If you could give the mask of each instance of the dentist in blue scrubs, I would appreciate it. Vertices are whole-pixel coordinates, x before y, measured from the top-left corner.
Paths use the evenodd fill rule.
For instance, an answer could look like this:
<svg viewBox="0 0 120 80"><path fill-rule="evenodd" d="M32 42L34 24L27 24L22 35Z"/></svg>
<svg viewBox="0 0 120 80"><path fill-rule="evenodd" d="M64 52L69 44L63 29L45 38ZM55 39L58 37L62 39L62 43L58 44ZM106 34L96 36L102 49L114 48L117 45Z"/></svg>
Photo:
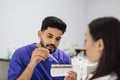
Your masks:
<svg viewBox="0 0 120 80"><path fill-rule="evenodd" d="M48 16L42 21L42 25L41 28L38 32L38 36L40 40L40 42L38 43L34 43L18 48L14 53L10 61L8 72L8 80L64 80L64 76L58 77L52 77L50 73L51 65L54 64L71 64L71 59L68 54L67 54L63 51L59 49L58 48L59 45L62 38L62 36L66 30L66 24L62 20L57 17L53 16ZM51 56L52 55L58 62L55 61Z"/></svg>

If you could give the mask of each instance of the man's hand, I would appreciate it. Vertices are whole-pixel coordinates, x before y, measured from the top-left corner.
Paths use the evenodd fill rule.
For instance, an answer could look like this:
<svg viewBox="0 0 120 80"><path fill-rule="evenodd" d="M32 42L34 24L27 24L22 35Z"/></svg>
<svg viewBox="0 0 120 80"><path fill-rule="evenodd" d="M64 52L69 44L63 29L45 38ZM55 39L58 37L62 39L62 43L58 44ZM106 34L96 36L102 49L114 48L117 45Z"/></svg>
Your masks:
<svg viewBox="0 0 120 80"><path fill-rule="evenodd" d="M67 76L65 76L64 80L77 80L77 73L73 71L69 71Z"/></svg>
<svg viewBox="0 0 120 80"><path fill-rule="evenodd" d="M35 49L32 53L31 59L29 64L27 66L23 73L21 74L17 80L30 80L35 67L36 67L36 66L39 62L48 58L49 56L49 51L46 49L40 46L37 46L39 47Z"/></svg>
<svg viewBox="0 0 120 80"><path fill-rule="evenodd" d="M49 50L40 46L40 44L38 44L38 48L35 49L32 54L30 64L34 65L35 66L41 61L47 59L49 56Z"/></svg>

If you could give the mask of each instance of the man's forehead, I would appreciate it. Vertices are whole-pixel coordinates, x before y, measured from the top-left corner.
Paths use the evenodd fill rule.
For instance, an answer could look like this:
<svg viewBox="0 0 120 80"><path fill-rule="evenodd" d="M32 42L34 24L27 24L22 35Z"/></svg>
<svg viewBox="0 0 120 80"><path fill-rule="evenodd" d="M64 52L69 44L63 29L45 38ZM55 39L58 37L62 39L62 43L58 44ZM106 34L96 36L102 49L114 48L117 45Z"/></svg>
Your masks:
<svg viewBox="0 0 120 80"><path fill-rule="evenodd" d="M59 35L57 36L62 36L62 31L56 28L48 28L48 29L44 31L46 33L50 35L57 35L55 36Z"/></svg>

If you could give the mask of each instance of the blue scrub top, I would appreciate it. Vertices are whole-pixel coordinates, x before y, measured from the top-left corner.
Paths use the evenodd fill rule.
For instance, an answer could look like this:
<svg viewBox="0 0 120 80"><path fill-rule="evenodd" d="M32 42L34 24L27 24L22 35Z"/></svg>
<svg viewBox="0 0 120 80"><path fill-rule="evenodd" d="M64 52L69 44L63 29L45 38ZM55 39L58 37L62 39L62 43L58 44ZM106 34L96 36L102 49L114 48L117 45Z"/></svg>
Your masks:
<svg viewBox="0 0 120 80"><path fill-rule="evenodd" d="M36 43L32 43L32 44L22 47L16 50L12 57L12 59L10 61L8 72L8 80L16 80L21 74L25 69L29 63L31 58L32 52L33 52L36 47L37 49ZM51 65L54 64L58 64L50 57L44 61L42 61L38 64L34 70L33 74L32 75L31 80L64 80L64 76L62 77L52 77L50 73ZM56 49L56 51L52 53L52 57L53 56L58 60L60 64L71 64L71 59L68 54L67 54L59 49Z"/></svg>

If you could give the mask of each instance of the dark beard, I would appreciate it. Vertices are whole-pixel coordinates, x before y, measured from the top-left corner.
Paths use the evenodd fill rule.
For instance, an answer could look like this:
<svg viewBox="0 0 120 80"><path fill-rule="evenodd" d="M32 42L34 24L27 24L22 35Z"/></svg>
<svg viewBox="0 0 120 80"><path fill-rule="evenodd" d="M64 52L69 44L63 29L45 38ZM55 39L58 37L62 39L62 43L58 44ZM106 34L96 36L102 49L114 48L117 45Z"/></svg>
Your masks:
<svg viewBox="0 0 120 80"><path fill-rule="evenodd" d="M44 45L42 41L40 41L41 48L42 47L44 47Z"/></svg>
<svg viewBox="0 0 120 80"><path fill-rule="evenodd" d="M46 47L49 46L49 45L54 47L54 51L52 51L49 49L48 49L50 54L53 54L51 53L55 52L56 48L57 47L52 44L47 44L45 47L44 44L41 40L40 43L41 47L43 47L47 49Z"/></svg>

